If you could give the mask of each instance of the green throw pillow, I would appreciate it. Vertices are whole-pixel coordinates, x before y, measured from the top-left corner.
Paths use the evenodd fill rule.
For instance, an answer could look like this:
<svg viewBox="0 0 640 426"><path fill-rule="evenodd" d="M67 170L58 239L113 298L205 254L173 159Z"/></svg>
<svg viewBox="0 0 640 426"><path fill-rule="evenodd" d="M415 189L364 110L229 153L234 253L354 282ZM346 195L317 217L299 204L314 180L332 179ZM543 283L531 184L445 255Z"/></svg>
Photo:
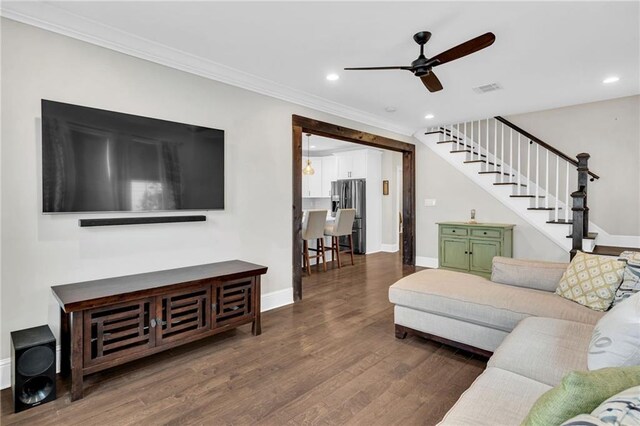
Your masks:
<svg viewBox="0 0 640 426"><path fill-rule="evenodd" d="M559 385L541 395L535 403L521 426L538 426L559 425L577 415L584 413L590 413L604 401L612 396L629 388L640 385L640 365L631 367L617 367L607 368L586 372L570 372L564 377Z"/></svg>

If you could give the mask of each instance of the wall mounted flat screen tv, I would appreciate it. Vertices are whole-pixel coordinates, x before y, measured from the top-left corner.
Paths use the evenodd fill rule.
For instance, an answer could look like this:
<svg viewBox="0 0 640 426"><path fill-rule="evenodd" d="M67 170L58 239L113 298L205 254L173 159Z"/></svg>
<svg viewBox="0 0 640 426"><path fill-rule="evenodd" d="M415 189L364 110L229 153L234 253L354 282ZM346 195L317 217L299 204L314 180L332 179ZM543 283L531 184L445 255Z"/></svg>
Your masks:
<svg viewBox="0 0 640 426"><path fill-rule="evenodd" d="M87 212L129 212L195 210L216 210L224 208L224 131L191 125L45 100L42 102L43 213Z"/></svg>

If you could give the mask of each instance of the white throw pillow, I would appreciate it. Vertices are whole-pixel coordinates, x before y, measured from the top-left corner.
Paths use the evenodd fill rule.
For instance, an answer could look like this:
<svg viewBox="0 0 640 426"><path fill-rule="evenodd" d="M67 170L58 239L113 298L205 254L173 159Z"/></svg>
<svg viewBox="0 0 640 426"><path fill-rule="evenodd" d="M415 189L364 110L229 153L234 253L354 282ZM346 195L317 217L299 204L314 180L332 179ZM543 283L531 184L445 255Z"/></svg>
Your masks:
<svg viewBox="0 0 640 426"><path fill-rule="evenodd" d="M598 321L594 329L588 352L588 369L592 370L609 367L633 366L640 365L640 293L637 293L615 306Z"/></svg>

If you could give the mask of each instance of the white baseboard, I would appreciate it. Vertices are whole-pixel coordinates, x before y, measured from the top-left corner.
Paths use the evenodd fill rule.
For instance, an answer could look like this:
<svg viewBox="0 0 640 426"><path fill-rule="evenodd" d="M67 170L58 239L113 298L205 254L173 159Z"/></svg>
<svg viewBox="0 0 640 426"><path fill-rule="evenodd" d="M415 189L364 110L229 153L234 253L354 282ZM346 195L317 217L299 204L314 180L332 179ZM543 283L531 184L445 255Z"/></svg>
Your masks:
<svg viewBox="0 0 640 426"><path fill-rule="evenodd" d="M416 266L431 268L438 268L438 258L416 256Z"/></svg>
<svg viewBox="0 0 640 426"><path fill-rule="evenodd" d="M0 360L0 389L4 389L11 386L11 358L8 358ZM59 358L59 356L56 357Z"/></svg>
<svg viewBox="0 0 640 426"><path fill-rule="evenodd" d="M293 287L264 294L262 294L261 299L261 312L264 312L270 310L293 303Z"/></svg>
<svg viewBox="0 0 640 426"><path fill-rule="evenodd" d="M397 243L393 244L381 244L381 251L384 252L390 252L394 253L399 251L399 244Z"/></svg>
<svg viewBox="0 0 640 426"><path fill-rule="evenodd" d="M263 312L293 303L293 287L264 294L261 295L261 312ZM11 375L12 367L11 358L0 359L0 389L10 388L11 384ZM59 374L60 368L60 346L58 345L56 349L56 370Z"/></svg>

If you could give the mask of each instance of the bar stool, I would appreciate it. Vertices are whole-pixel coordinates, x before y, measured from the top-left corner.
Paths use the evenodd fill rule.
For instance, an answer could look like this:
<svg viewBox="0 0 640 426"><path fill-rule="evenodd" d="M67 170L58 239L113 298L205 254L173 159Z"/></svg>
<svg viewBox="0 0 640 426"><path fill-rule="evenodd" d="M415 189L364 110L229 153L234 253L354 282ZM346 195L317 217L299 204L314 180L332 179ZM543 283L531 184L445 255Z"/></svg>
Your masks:
<svg viewBox="0 0 640 426"><path fill-rule="evenodd" d="M311 275L310 259L315 258L321 258L322 260L324 272L327 270L325 257L324 234L324 230L327 214L327 210L308 210L305 215L302 226L303 252L303 268L306 269L308 275ZM316 239L316 248L309 248L308 241ZM317 252L315 255L310 255L309 250Z"/></svg>
<svg viewBox="0 0 640 426"><path fill-rule="evenodd" d="M342 251L342 253L350 253L352 266L354 263L352 229L355 218L356 209L338 209L336 215L334 224L326 225L324 231L324 235L331 236L331 247L332 257L337 260L339 269L341 268L340 253L341 253L339 239L342 236L348 236L349 250Z"/></svg>

